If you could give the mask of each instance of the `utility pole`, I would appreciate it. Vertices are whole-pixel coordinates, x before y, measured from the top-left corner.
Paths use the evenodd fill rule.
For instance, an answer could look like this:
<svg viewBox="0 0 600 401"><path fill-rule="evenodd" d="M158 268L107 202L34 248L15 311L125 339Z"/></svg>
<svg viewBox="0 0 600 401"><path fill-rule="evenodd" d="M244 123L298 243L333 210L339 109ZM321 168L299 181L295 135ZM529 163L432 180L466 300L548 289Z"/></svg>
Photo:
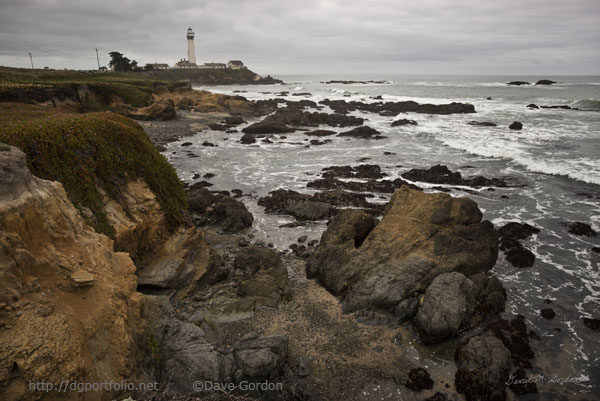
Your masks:
<svg viewBox="0 0 600 401"><path fill-rule="evenodd" d="M28 54L30 58L31 66L32 69L34 69L34 67L32 59L32 53L29 52Z"/></svg>
<svg viewBox="0 0 600 401"><path fill-rule="evenodd" d="M98 66L98 70L100 70L100 66L98 53L98 49L96 48L95 47L97 58Z"/></svg>

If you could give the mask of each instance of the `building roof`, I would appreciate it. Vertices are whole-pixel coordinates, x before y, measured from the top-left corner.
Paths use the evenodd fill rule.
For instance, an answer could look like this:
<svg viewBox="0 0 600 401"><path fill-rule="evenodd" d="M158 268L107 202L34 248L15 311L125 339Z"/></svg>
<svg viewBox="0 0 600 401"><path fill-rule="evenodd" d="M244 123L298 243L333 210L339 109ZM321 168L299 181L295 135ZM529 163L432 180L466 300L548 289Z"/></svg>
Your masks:
<svg viewBox="0 0 600 401"><path fill-rule="evenodd" d="M242 61L240 60L231 60L227 63L230 64L239 66L243 66L244 65Z"/></svg>

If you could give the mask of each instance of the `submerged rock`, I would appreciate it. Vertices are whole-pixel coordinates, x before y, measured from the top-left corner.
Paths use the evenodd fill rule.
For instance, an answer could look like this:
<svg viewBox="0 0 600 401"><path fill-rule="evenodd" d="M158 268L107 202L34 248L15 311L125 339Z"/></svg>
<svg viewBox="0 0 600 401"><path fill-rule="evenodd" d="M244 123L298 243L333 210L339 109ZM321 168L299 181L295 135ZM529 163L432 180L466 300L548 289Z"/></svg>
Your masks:
<svg viewBox="0 0 600 401"><path fill-rule="evenodd" d="M348 131L342 132L336 136L343 137L351 137L365 139L379 139L384 138L379 131L367 126L361 126Z"/></svg>
<svg viewBox="0 0 600 401"><path fill-rule="evenodd" d="M539 228L530 225L526 223L522 224L517 222L510 222L498 230L498 232L500 239L500 248L505 254L506 259L515 267L529 267L533 266L535 259L535 255L524 247L519 241L527 238L532 235L540 232Z"/></svg>
<svg viewBox="0 0 600 401"><path fill-rule="evenodd" d="M508 82L507 85L517 86L526 85L530 85L530 83L526 81L510 81L512 82Z"/></svg>
<svg viewBox="0 0 600 401"><path fill-rule="evenodd" d="M552 85L557 83L557 82L550 80L542 79L544 80L538 80L536 83L536 85Z"/></svg>
<svg viewBox="0 0 600 401"><path fill-rule="evenodd" d="M411 125L418 125L418 123L414 120L404 119L400 119L392 122L391 126L394 127L398 126Z"/></svg>
<svg viewBox="0 0 600 401"><path fill-rule="evenodd" d="M515 121L514 122L510 124L508 128L512 130L521 130L523 128L523 124L521 122Z"/></svg>
<svg viewBox="0 0 600 401"><path fill-rule="evenodd" d="M600 332L600 319L590 318L583 318L584 325L588 327L590 329L596 332Z"/></svg>
<svg viewBox="0 0 600 401"><path fill-rule="evenodd" d="M568 232L575 235L582 236L586 236L593 237L597 236L597 232L591 228L592 227L588 224L580 222L574 222L569 224L569 228Z"/></svg>

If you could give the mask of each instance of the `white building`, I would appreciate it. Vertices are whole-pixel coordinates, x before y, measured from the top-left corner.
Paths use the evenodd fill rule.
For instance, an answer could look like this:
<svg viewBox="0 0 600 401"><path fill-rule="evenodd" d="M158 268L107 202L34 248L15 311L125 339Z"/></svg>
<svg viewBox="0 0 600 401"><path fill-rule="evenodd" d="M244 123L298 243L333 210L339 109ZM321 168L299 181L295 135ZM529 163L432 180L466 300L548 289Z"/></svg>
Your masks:
<svg viewBox="0 0 600 401"><path fill-rule="evenodd" d="M216 63L213 62L209 63L204 63L202 66L202 68L211 69L226 69L227 67L227 65L223 63Z"/></svg>
<svg viewBox="0 0 600 401"><path fill-rule="evenodd" d="M230 60L227 64L227 68L234 69L244 69L246 68L241 60Z"/></svg>

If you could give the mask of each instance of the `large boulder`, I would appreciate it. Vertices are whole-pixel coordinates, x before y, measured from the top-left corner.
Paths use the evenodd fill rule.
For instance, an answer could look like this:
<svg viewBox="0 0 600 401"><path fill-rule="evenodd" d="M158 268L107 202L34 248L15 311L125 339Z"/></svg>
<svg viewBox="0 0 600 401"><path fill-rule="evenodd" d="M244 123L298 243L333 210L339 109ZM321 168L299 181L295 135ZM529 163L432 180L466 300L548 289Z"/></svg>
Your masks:
<svg viewBox="0 0 600 401"><path fill-rule="evenodd" d="M454 335L464 326L473 311L475 298L473 282L460 273L453 272L438 275L432 282L426 290L423 301L416 316L415 324L424 343L437 343Z"/></svg>
<svg viewBox="0 0 600 401"><path fill-rule="evenodd" d="M447 194L427 194L404 186L395 192L380 223L376 225L372 217L363 212L350 211L337 214L324 234L319 245L309 260L307 270L309 277L316 277L332 294L343 296L343 309L347 312L366 310L382 311L403 320L414 308L415 297L423 293L439 274L455 272L468 276L487 271L494 265L498 254L498 237L491 223L482 220L482 215L475 202L465 198L454 198Z"/></svg>
<svg viewBox="0 0 600 401"><path fill-rule="evenodd" d="M456 357L458 370L455 375L455 385L458 392L464 394L467 401L504 401L506 397L505 389L512 365L510 353L499 339L493 336L484 335L473 337L459 350Z"/></svg>

